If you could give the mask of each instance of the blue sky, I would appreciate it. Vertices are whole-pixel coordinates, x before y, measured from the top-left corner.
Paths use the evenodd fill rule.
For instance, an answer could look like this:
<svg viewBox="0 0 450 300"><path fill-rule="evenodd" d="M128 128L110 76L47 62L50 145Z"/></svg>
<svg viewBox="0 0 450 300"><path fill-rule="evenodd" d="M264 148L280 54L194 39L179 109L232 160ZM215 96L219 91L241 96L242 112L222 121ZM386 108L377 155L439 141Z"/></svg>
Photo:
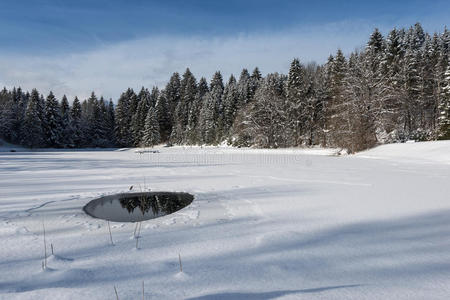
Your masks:
<svg viewBox="0 0 450 300"><path fill-rule="evenodd" d="M252 68L257 65L265 72L285 72L292 57L298 57L305 62L312 61L322 62L339 47L348 52L364 45L370 32L377 26L385 33L393 27L409 26L420 21L428 32L442 31L450 19L450 1L297 1L241 0L216 1L194 0L186 1L65 0L38 0L32 1L2 0L0 12L0 84L8 86L20 85L28 89L36 86L45 93L52 89L57 94L87 96L91 90L115 98L128 86L135 88L142 86L163 85L170 73L190 67L196 75L210 77L215 70L223 70L224 75L238 74L242 67Z"/></svg>

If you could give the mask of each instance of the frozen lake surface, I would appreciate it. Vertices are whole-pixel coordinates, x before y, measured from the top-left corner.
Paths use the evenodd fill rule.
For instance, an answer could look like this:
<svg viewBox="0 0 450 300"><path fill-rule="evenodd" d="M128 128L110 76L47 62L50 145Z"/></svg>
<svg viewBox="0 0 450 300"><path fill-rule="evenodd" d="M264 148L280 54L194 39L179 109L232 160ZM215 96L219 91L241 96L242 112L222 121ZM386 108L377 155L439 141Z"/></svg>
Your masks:
<svg viewBox="0 0 450 300"><path fill-rule="evenodd" d="M140 299L144 280L146 299L448 299L450 294L450 142L385 145L354 156L333 156L333 150L263 150L216 148L158 148L159 153L137 153L133 149L122 151L52 151L0 153L0 299L115 299L115 285L120 299ZM81 209L91 200L109 195L127 192L132 185L146 191L178 191L195 195L195 200L188 206L172 214L142 222L138 249L135 248L134 223L110 222L114 247L110 244L107 221L88 216ZM44 253L43 224L45 224L48 259L48 269L41 270ZM179 254L182 260L183 272L179 272ZM51 256L50 244L55 251Z"/></svg>

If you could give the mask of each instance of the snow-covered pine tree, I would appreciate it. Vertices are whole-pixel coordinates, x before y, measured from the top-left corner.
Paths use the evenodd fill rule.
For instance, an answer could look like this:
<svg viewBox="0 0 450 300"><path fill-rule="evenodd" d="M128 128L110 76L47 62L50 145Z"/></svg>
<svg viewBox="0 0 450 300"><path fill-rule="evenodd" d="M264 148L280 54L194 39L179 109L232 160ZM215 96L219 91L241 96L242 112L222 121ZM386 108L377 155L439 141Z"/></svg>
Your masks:
<svg viewBox="0 0 450 300"><path fill-rule="evenodd" d="M449 64L450 48L450 31L446 28L443 34L438 36L437 63L436 62L434 73L436 85L435 94L436 102L438 105L442 103L441 98L443 94L444 96L443 89L445 84L444 80L446 71ZM440 109L437 109L435 117L436 123L436 138L439 134L439 127Z"/></svg>
<svg viewBox="0 0 450 300"><path fill-rule="evenodd" d="M54 92L50 92L46 99L45 106L45 125L44 130L45 142L46 146L51 147L55 147L57 148L62 146L61 140L62 136L61 115L60 107L58 102L53 93Z"/></svg>
<svg viewBox="0 0 450 300"><path fill-rule="evenodd" d="M341 137L346 144L342 144L341 147L345 147L353 152L369 148L376 144L376 118L377 114L381 109L380 105L381 99L379 89L381 85L378 76L379 67L374 67L372 59L374 54L369 47L365 52L361 53L355 52L351 54L348 63L345 82L344 97L345 100L343 108L346 113L347 125L348 131L341 131Z"/></svg>
<svg viewBox="0 0 450 300"><path fill-rule="evenodd" d="M183 104L183 111L181 115L181 120L179 119L185 129L188 124L189 114L197 93L197 84L196 79L193 75L188 68L183 75L183 79L181 82L181 101Z"/></svg>
<svg viewBox="0 0 450 300"><path fill-rule="evenodd" d="M216 142L220 142L222 139L222 133L223 125L221 121L223 118L223 114L222 97L224 89L223 79L221 74L218 70L214 75L211 81L210 86L210 96L215 104L215 110L214 115L215 117L214 122L214 126L207 126L211 128L213 127L216 135L215 140ZM212 131L211 129L208 129L208 133ZM210 109L208 107L207 111ZM210 101L210 99L207 100Z"/></svg>
<svg viewBox="0 0 450 300"><path fill-rule="evenodd" d="M246 104L250 102L252 97L252 92L250 84L250 75L247 69L244 68L241 73L237 85L239 101L238 102L238 109L239 109L243 108Z"/></svg>
<svg viewBox="0 0 450 300"><path fill-rule="evenodd" d="M284 87L286 83L287 77L274 72L274 74L268 74L262 82L256 92L254 99L251 103L248 113L244 120L245 126L241 134L251 136L253 140L251 143L257 146L265 148L272 148L283 147L287 144L285 132L286 118L285 108L286 97Z"/></svg>
<svg viewBox="0 0 450 300"><path fill-rule="evenodd" d="M74 134L71 122L71 117L70 106L67 98L64 94L61 101L61 116L62 136L61 140L62 144L62 147L65 147L74 148L73 135Z"/></svg>
<svg viewBox="0 0 450 300"><path fill-rule="evenodd" d="M113 146L116 144L115 133L115 108L112 99L110 99L108 103L106 114L106 118L105 123L107 127L106 134L107 137L110 145Z"/></svg>
<svg viewBox="0 0 450 300"><path fill-rule="evenodd" d="M316 139L317 143L324 147L327 146L329 133L328 132L328 107L331 98L330 93L330 84L329 67L328 63L323 66L318 67L314 80L316 102L315 107L315 113Z"/></svg>
<svg viewBox="0 0 450 300"><path fill-rule="evenodd" d="M344 92L346 87L345 79L347 71L347 62L340 48L331 62L330 76L331 78L330 86L331 96L331 102L329 108L329 128L331 131L332 145L334 146L346 148L350 150L351 143L348 139L350 131L350 116L348 108L349 108Z"/></svg>
<svg viewBox="0 0 450 300"><path fill-rule="evenodd" d="M438 133L438 139L442 140L446 139L450 139L450 64L444 74L444 78L442 86L442 90L438 109L439 111L438 126L439 126Z"/></svg>
<svg viewBox="0 0 450 300"><path fill-rule="evenodd" d="M431 38L427 33L425 41L420 57L421 57L419 67L420 80L419 85L420 90L419 97L419 109L418 132L416 135L416 139L425 140L432 138L434 131L434 123L437 107L437 103L435 95L435 90L436 84L434 71L435 69L436 57L433 48L433 43Z"/></svg>
<svg viewBox="0 0 450 300"><path fill-rule="evenodd" d="M180 87L181 85L181 81L179 73L175 72L171 77L165 88L165 96L168 108L168 113L170 120L170 127L169 136L172 129L173 126L175 110L177 106L180 101L181 93Z"/></svg>
<svg viewBox="0 0 450 300"><path fill-rule="evenodd" d="M40 93L38 105L37 109L39 118L40 118L42 123L43 128L44 130L46 125L45 110L45 99L42 93L41 95ZM45 144L45 139L44 142Z"/></svg>
<svg viewBox="0 0 450 300"><path fill-rule="evenodd" d="M156 109L152 106L148 111L145 122L144 132L142 140L142 145L146 147L152 147L160 143L160 131L158 119Z"/></svg>
<svg viewBox="0 0 450 300"><path fill-rule="evenodd" d="M216 109L216 100L209 91L204 95L203 100L202 107L199 120L200 126L200 132L202 140L202 143L207 144L217 144L216 133L217 122Z"/></svg>
<svg viewBox="0 0 450 300"><path fill-rule="evenodd" d="M144 129L145 121L151 101L150 97L150 93L147 88L146 90L143 86L138 96L139 102L137 107L136 112L132 117L131 122L131 129L133 136L133 145L138 147L141 143Z"/></svg>
<svg viewBox="0 0 450 300"><path fill-rule="evenodd" d="M201 143L201 137L199 119L200 121L200 115L202 108L203 98L208 91L209 93L209 88L206 80L203 76L199 82L196 95L193 103L190 109L189 116L187 131L188 132L187 137L187 144L197 144Z"/></svg>
<svg viewBox="0 0 450 300"><path fill-rule="evenodd" d="M73 138L74 147L82 147L84 144L84 132L82 129L82 111L81 104L78 98L76 96L72 104L72 108L70 112L71 126L73 133L72 140Z"/></svg>
<svg viewBox="0 0 450 300"><path fill-rule="evenodd" d="M292 138L288 141L290 146L297 146L302 144L302 136L305 130L305 125L307 118L307 114L306 112L307 108L306 93L305 72L304 68L300 63L299 59L295 58L291 63L288 77L286 90L287 96L287 127L288 135Z"/></svg>
<svg viewBox="0 0 450 300"><path fill-rule="evenodd" d="M9 97L9 91L8 91L5 86L0 92L0 138L6 139L7 128L6 125L6 105L8 101Z"/></svg>
<svg viewBox="0 0 450 300"><path fill-rule="evenodd" d="M421 50L424 44L426 39L426 35L420 23L416 23L412 28L411 26L407 34L408 42L410 48L414 51L416 51Z"/></svg>
<svg viewBox="0 0 450 300"><path fill-rule="evenodd" d="M404 54L404 50L403 50L401 37L397 29L392 29L389 34L386 41L386 50L385 54L383 58L383 66L386 74L390 81L393 85L397 84L398 79L397 77L400 72L400 64Z"/></svg>
<svg viewBox="0 0 450 300"><path fill-rule="evenodd" d="M360 53L355 53L354 58L351 63L349 62L348 74L350 75L347 81L347 93L349 100L352 104L353 115L357 114L358 118L352 118L353 123L352 128L353 133L352 138L353 149L356 151L372 147L377 141L376 134L381 138L387 137L387 131L392 129L384 127L385 120L390 117L390 95L392 94L387 92L388 86L386 79L388 76L388 70L386 54L386 43L382 35L377 28L374 30L364 51ZM391 49L395 52L398 49ZM395 32L393 37L396 38Z"/></svg>
<svg viewBox="0 0 450 300"><path fill-rule="evenodd" d="M237 83L235 78L232 74L224 89L224 92L222 97L223 115L222 113L223 118L221 122L222 124L222 136L224 140L230 138L230 130L233 124L238 106L239 98Z"/></svg>
<svg viewBox="0 0 450 300"><path fill-rule="evenodd" d="M12 93L4 88L1 94L1 100L2 100L0 108L1 109L0 114L0 135L7 141L11 141L14 135L12 131L13 129L13 124L15 115L14 111L15 111L13 98Z"/></svg>
<svg viewBox="0 0 450 300"><path fill-rule="evenodd" d="M160 91L158 87L156 86L154 86L151 91L148 106L151 107L156 107L156 104L158 100L160 95Z"/></svg>
<svg viewBox="0 0 450 300"><path fill-rule="evenodd" d="M94 114L97 118L96 126L97 130L97 134L99 138L95 146L100 147L109 147L112 145L110 140L109 137L109 130L107 118L108 110L106 102L103 97L104 96L101 96L99 101L98 102L97 109L99 109L94 112Z"/></svg>
<svg viewBox="0 0 450 300"><path fill-rule="evenodd" d="M315 79L318 75L318 66L314 63L309 63L305 68L305 76L306 82L305 91L306 106L301 117L305 119L304 132L302 137L303 143L309 146L313 145L318 144L320 138L317 131L321 129L318 125L319 118L322 116L322 99L318 97L318 87L316 86L317 82ZM285 138L289 140L290 136Z"/></svg>
<svg viewBox="0 0 450 300"><path fill-rule="evenodd" d="M86 122L87 128L86 134L87 140L89 146L100 147L104 144L103 138L104 134L101 122L101 111L98 100L94 92L92 92L91 95L86 102L85 107L84 113L84 117L83 117Z"/></svg>
<svg viewBox="0 0 450 300"><path fill-rule="evenodd" d="M26 99L24 99L24 96L20 87L16 88L13 88L12 95L12 101L10 109L10 117L9 115L10 121L10 141L13 143L20 143L21 124L23 119L24 113L26 106Z"/></svg>
<svg viewBox="0 0 450 300"><path fill-rule="evenodd" d="M418 126L418 118L420 106L419 107L420 85L420 65L421 53L418 51L414 51L411 46L406 50L403 66L403 71L401 80L404 84L404 97L401 99L402 103L402 110L401 119L403 124L403 135L405 139L410 139L415 137L416 130Z"/></svg>
<svg viewBox="0 0 450 300"><path fill-rule="evenodd" d="M171 131L172 126L166 95L165 90L164 90L162 91L161 91L157 101L156 106L157 116L160 128L161 142L167 142L169 138Z"/></svg>
<svg viewBox="0 0 450 300"><path fill-rule="evenodd" d="M133 145L132 133L131 128L131 120L132 116L131 114L132 110L130 108L130 102L132 97L134 93L131 89L129 89L121 95L118 101L116 108L115 115L116 127L115 131L118 145L126 147Z"/></svg>
<svg viewBox="0 0 450 300"><path fill-rule="evenodd" d="M260 71L258 67L255 67L250 77L250 98L251 100L254 96L256 92L256 91L260 84L262 80L262 76Z"/></svg>
<svg viewBox="0 0 450 300"><path fill-rule="evenodd" d="M171 144L181 144L186 142L187 131L186 133L188 122L190 109L195 99L195 96L197 92L197 84L195 78L188 67L185 72L181 81L180 90L180 99L175 110L174 117L174 127L173 132L171 136Z"/></svg>
<svg viewBox="0 0 450 300"><path fill-rule="evenodd" d="M403 106L402 104L405 98L404 85L404 58L406 46L403 43L403 30L392 29L386 39L386 48L382 62L382 72L383 76L382 85L382 95L383 99L382 104L382 109L378 117L379 120L381 120L383 129L377 131L377 137L380 142L388 142L397 141L399 132L403 131L403 126L399 126L399 115ZM384 130L386 136L381 136Z"/></svg>
<svg viewBox="0 0 450 300"><path fill-rule="evenodd" d="M37 90L33 89L29 100L27 106L22 126L22 135L21 133L22 142L21 140L22 145L32 148L38 147L42 147L44 143L44 138L43 133L42 122L39 116L38 110L39 102L39 94Z"/></svg>
<svg viewBox="0 0 450 300"><path fill-rule="evenodd" d="M136 112L139 101L140 100L137 95L134 91L133 89L129 88L127 91L129 102L129 110L128 115L129 113L129 119L131 120L132 117Z"/></svg>

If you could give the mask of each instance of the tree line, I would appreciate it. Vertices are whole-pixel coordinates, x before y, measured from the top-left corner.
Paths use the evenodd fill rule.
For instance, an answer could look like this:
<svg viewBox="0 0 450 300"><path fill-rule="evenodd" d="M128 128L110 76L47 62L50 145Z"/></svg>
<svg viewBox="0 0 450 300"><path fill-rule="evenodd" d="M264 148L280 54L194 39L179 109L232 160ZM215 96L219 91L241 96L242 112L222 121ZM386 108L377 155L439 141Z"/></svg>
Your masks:
<svg viewBox="0 0 450 300"><path fill-rule="evenodd" d="M59 102L51 92L45 99L35 88L29 93L17 88L0 91L0 136L7 141L33 148L40 147L110 147L151 146L162 143L195 145L228 143L237 146L252 146L269 148L319 145L327 147L342 147L352 152L362 150L381 143L402 142L410 139L423 140L450 139L450 32L427 34L419 23L409 28L394 29L385 37L375 28L366 46L345 56L340 49L322 65L301 63L298 58L292 61L288 75L273 73L263 76L257 67L251 73L244 68L237 79L232 74L225 84L220 72L216 72L209 83L204 77L197 80L188 68L182 75L174 72L164 89L154 87L150 90L143 87L138 93L129 88L120 96L116 105L110 100L98 99L94 92L82 103L76 97L70 106L65 95Z"/></svg>

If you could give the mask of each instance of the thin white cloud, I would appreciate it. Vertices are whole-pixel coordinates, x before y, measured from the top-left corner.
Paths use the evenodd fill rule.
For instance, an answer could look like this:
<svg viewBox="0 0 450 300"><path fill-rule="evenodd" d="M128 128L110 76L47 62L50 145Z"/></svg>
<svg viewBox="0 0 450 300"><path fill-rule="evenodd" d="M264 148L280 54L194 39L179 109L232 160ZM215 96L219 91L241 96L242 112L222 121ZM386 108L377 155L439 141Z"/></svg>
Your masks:
<svg viewBox="0 0 450 300"><path fill-rule="evenodd" d="M151 37L105 46L88 52L54 56L26 56L12 55L0 57L0 84L7 87L20 86L27 91L36 88L42 93L47 94L51 89L59 97L66 93L71 100L75 95L85 99L93 90L99 95L116 99L128 86L139 90L141 86L150 87L154 85L162 87L174 71L183 72L187 66L198 77L205 76L209 79L216 70L220 70L226 79L232 73L238 76L243 67L251 70L257 65L263 73L274 72L287 72L291 59L298 56L303 62L315 61L321 63L325 61L330 54L340 48L347 53L364 44L375 25L362 22L343 22L311 27L304 27L289 31L248 34L238 34L234 36L209 38L203 37L162 37Z"/></svg>

